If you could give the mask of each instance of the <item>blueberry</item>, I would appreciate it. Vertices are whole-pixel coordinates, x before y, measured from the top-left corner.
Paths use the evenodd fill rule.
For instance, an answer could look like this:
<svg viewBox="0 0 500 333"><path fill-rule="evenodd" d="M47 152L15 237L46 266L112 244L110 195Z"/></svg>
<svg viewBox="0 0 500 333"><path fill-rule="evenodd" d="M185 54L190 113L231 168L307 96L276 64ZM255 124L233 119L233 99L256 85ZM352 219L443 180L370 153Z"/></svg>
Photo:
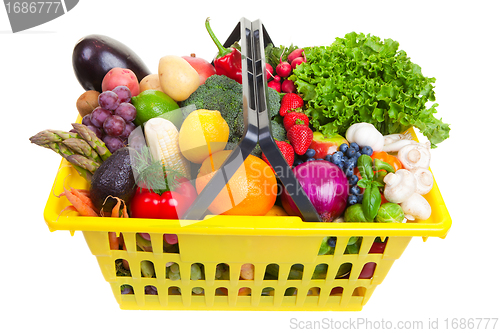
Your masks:
<svg viewBox="0 0 500 333"><path fill-rule="evenodd" d="M357 159L362 155L361 152L357 151L359 152L356 152L354 157L356 160L357 163Z"/></svg>
<svg viewBox="0 0 500 333"><path fill-rule="evenodd" d="M357 201L360 203L362 203L363 199L363 194L359 194L361 195L357 195Z"/></svg>
<svg viewBox="0 0 500 333"><path fill-rule="evenodd" d="M318 158L315 160L325 160L322 158Z"/></svg>
<svg viewBox="0 0 500 333"><path fill-rule="evenodd" d="M315 156L316 152L314 149L310 148L305 152L306 157L310 158Z"/></svg>
<svg viewBox="0 0 500 333"><path fill-rule="evenodd" d="M361 149L361 153L367 155L371 156L373 152L373 150L370 146L366 146Z"/></svg>
<svg viewBox="0 0 500 333"><path fill-rule="evenodd" d="M352 158L356 154L356 150L353 148L351 147L346 150L345 154L347 158Z"/></svg>
<svg viewBox="0 0 500 333"><path fill-rule="evenodd" d="M354 167L352 166L346 166L345 170L345 174L348 178L354 175Z"/></svg>
<svg viewBox="0 0 500 333"><path fill-rule="evenodd" d="M311 157L311 158L306 159L306 161L304 162L314 161L315 159Z"/></svg>
<svg viewBox="0 0 500 333"><path fill-rule="evenodd" d="M359 179L358 178L356 175L351 175L353 176L349 177L349 185L352 186L356 185Z"/></svg>
<svg viewBox="0 0 500 333"><path fill-rule="evenodd" d="M325 160L329 162L332 162L332 156L334 155L329 154L325 156Z"/></svg>
<svg viewBox="0 0 500 333"><path fill-rule="evenodd" d="M360 148L358 144L355 142L354 142L350 144L350 147L355 149L356 152L358 152Z"/></svg>
<svg viewBox="0 0 500 333"><path fill-rule="evenodd" d="M356 196L361 194L361 188L359 186L355 185L350 188L350 192L351 194L356 195Z"/></svg>
<svg viewBox="0 0 500 333"><path fill-rule="evenodd" d="M343 169L344 167L344 161L340 161L337 165L339 168Z"/></svg>
<svg viewBox="0 0 500 333"><path fill-rule="evenodd" d="M337 246L336 245L337 238L335 237L329 237L327 241L328 246L333 247Z"/></svg>
<svg viewBox="0 0 500 333"><path fill-rule="evenodd" d="M358 203L358 199L356 195L349 195L347 201L347 202L349 205L353 205L357 203Z"/></svg>
<svg viewBox="0 0 500 333"><path fill-rule="evenodd" d="M297 166L305 162L300 159L296 159L294 162L294 166Z"/></svg>
<svg viewBox="0 0 500 333"><path fill-rule="evenodd" d="M337 165L339 165L339 164L342 160L342 156L344 156L342 152L336 152L336 153L332 155L331 160L331 162Z"/></svg>
<svg viewBox="0 0 500 333"><path fill-rule="evenodd" d="M355 158L350 158L346 160L345 163L346 168L352 166L353 168L356 167L357 161Z"/></svg>
<svg viewBox="0 0 500 333"><path fill-rule="evenodd" d="M339 147L339 150L344 153L345 153L348 148L349 148L347 144L346 143L342 143Z"/></svg>

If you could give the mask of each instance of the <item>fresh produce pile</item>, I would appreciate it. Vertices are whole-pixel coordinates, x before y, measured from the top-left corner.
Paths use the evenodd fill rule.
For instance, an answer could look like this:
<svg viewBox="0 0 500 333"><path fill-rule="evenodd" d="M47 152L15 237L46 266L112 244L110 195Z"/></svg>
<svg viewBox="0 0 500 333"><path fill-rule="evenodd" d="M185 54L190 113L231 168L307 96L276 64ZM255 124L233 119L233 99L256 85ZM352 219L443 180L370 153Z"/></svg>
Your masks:
<svg viewBox="0 0 500 333"><path fill-rule="evenodd" d="M435 180L429 170L431 149L449 136L450 126L435 117L437 103L427 109L427 102L435 100L433 88L434 78L423 77L419 66L411 62L395 41L353 32L327 46L304 47L267 45L268 103L272 134L278 147L324 222L358 222L399 223L428 220L432 208L424 197L431 189ZM224 49L206 20L206 27L219 52L212 63L192 55L187 56L167 55L159 60L157 72L152 73L134 52L123 44L106 36L90 35L80 40L74 48L73 64L76 77L86 91L78 99L76 104L82 123L74 123L70 131L44 130L30 138L31 142L55 151L68 161L89 183L89 189L65 188L63 194L72 204L67 208L85 216L107 216L123 218L180 219L245 134L241 78L241 53L237 44ZM209 206L210 214L275 216L282 215L302 216L288 193L280 188L280 180L258 146ZM178 252L177 235L164 234L166 252ZM141 251L151 251L149 234L137 234L137 244ZM333 236L324 238L319 254L332 253L336 240ZM429 141L418 144L406 130L417 127ZM110 233L111 249L125 249L122 238ZM172 263L166 273L170 279L179 279L179 267ZM120 276L129 274L127 262L116 263ZM192 277L203 278L203 267L192 267ZM354 252L359 245L357 237L352 237L347 250ZM242 278L252 279L252 266L241 271ZM146 262L142 268L144 276L152 276ZM227 267L220 266L219 277L227 276Z"/></svg>

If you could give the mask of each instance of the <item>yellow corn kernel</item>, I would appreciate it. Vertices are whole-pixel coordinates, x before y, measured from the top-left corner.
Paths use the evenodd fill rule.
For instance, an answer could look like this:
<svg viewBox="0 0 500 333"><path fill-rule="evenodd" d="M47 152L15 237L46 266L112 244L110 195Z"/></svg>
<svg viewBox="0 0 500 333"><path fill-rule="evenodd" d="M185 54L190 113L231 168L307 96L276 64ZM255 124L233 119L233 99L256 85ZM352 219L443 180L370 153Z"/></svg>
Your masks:
<svg viewBox="0 0 500 333"><path fill-rule="evenodd" d="M179 148L178 137L179 136L177 128L171 121L161 118L155 118L148 120L144 127L146 140L153 158L162 162L166 169L176 170L177 171L189 179L190 177L190 164L182 155Z"/></svg>

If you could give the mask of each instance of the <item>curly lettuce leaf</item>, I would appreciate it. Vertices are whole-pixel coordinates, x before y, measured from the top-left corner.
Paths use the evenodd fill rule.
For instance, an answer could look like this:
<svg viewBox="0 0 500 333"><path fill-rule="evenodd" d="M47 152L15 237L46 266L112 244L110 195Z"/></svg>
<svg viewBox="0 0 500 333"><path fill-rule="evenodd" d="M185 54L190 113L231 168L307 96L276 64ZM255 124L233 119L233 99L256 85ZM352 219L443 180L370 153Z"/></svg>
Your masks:
<svg viewBox="0 0 500 333"><path fill-rule="evenodd" d="M388 38L382 41L379 37L351 32L343 38L337 38L330 46L308 47L304 48L307 61L296 68L290 78L295 84L306 103L306 112L310 118L311 125L317 130L328 136L335 134L345 135L348 127L357 122L367 122L373 124L383 135L403 132L413 126L419 129L429 140L432 147L449 137L450 126L435 117L437 102L427 109L426 104L435 101L434 84L436 78L428 78L422 75L420 66L411 62L405 51L399 49L399 43Z"/></svg>

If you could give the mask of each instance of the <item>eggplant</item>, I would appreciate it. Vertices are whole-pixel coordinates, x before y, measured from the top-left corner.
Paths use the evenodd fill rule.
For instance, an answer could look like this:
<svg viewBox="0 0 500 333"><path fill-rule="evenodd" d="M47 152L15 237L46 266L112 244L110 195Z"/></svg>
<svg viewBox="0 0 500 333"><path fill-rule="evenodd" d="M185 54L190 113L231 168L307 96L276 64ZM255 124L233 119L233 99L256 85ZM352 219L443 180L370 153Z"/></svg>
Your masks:
<svg viewBox="0 0 500 333"><path fill-rule="evenodd" d="M124 44L114 39L103 35L93 34L81 38L74 47L72 58L73 68L77 79L85 90L94 90L102 92L101 85L104 77L108 71L116 67L131 69L135 74L139 82L146 76L151 73L145 64L137 54Z"/></svg>

